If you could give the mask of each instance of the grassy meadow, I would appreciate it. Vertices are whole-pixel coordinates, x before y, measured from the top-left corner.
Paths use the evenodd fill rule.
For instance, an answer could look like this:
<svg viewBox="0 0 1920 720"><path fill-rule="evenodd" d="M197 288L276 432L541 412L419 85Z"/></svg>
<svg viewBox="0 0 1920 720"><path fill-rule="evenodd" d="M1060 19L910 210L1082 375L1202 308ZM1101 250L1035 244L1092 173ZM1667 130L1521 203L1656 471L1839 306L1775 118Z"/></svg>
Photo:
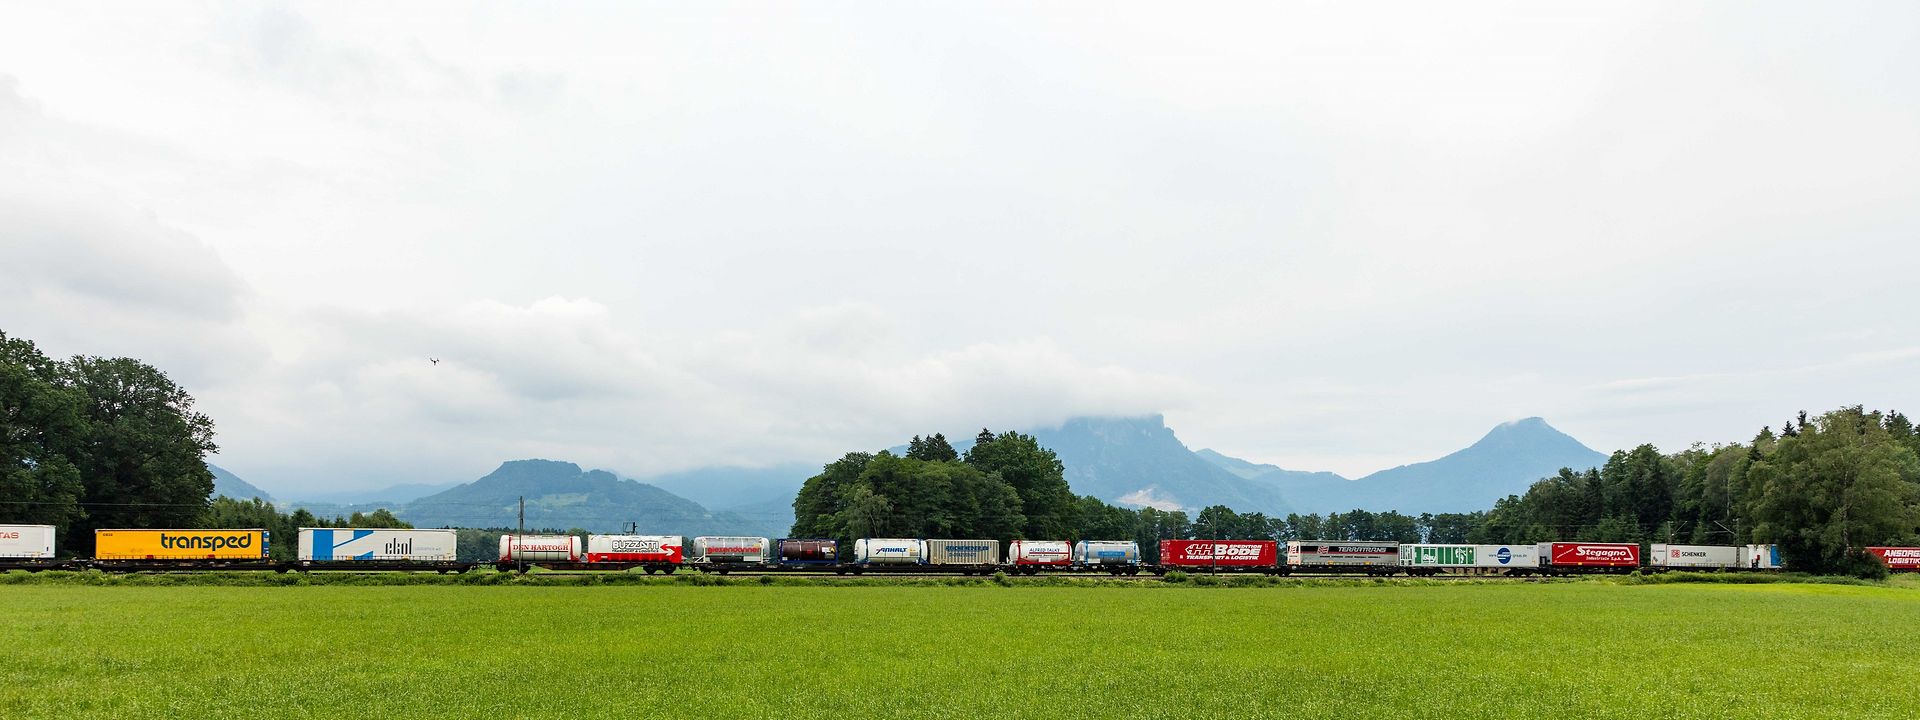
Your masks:
<svg viewBox="0 0 1920 720"><path fill-rule="evenodd" d="M0 704L8 718L67 717L907 718L1899 718L1920 716L1920 588L1799 584L1574 584L1222 588L1142 587L422 586L201 587L1 585Z"/></svg>

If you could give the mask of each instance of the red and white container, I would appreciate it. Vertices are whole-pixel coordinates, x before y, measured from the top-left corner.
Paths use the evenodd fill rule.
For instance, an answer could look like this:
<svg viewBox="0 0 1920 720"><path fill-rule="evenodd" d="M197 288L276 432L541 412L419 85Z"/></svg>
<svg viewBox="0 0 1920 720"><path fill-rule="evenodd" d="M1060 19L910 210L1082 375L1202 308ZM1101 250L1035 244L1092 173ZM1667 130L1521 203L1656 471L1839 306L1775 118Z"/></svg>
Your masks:
<svg viewBox="0 0 1920 720"><path fill-rule="evenodd" d="M684 563L685 538L678 536L625 535L589 535L587 543L587 562L678 564Z"/></svg>
<svg viewBox="0 0 1920 720"><path fill-rule="evenodd" d="M500 537L499 562L577 562L583 558L581 539L576 535L525 535L505 534Z"/></svg>
<svg viewBox="0 0 1920 720"><path fill-rule="evenodd" d="M1920 547L1866 547L1866 551L1882 560L1892 571L1920 571Z"/></svg>
<svg viewBox="0 0 1920 720"><path fill-rule="evenodd" d="M1009 547L1008 557L1015 566L1069 566L1072 562L1072 545L1065 541L1035 540L1013 540Z"/></svg>
<svg viewBox="0 0 1920 720"><path fill-rule="evenodd" d="M1160 540L1160 565L1167 567L1188 568L1278 568L1278 544L1271 540Z"/></svg>
<svg viewBox="0 0 1920 720"><path fill-rule="evenodd" d="M1539 544L1538 550L1545 566L1557 568L1638 568L1641 563L1639 545L1634 543L1606 543L1554 542Z"/></svg>

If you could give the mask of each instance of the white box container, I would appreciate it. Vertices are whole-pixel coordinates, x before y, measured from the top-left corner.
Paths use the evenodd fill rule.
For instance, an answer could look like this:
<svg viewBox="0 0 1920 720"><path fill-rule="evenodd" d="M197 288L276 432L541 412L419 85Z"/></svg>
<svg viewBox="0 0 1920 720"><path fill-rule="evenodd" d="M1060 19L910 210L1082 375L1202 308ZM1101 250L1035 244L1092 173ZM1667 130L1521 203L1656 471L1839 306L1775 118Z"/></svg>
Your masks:
<svg viewBox="0 0 1920 720"><path fill-rule="evenodd" d="M1648 566L1662 568L1689 568L1730 569L1740 567L1740 548L1736 546L1718 546L1663 544L1654 544L1651 548Z"/></svg>
<svg viewBox="0 0 1920 720"><path fill-rule="evenodd" d="M768 562L772 542L768 537L737 537L703 536L692 539L692 553L690 562L699 563L743 563L758 564Z"/></svg>
<svg viewBox="0 0 1920 720"><path fill-rule="evenodd" d="M985 539L931 539L925 541L928 565L958 565L977 566L996 565L1000 564L1000 545L997 540Z"/></svg>
<svg viewBox="0 0 1920 720"><path fill-rule="evenodd" d="M1778 570L1782 568L1780 553L1777 545L1769 544L1750 544L1741 547L1740 552L1739 567L1752 570Z"/></svg>
<svg viewBox="0 0 1920 720"><path fill-rule="evenodd" d="M379 561L452 562L457 560L458 532L451 529L370 529L348 528L299 528L298 533L298 560L321 562Z"/></svg>
<svg viewBox="0 0 1920 720"><path fill-rule="evenodd" d="M48 525L0 525L0 558L11 559L54 559L56 527Z"/></svg>
<svg viewBox="0 0 1920 720"><path fill-rule="evenodd" d="M927 555L924 541L913 539L864 538L855 540L853 562L857 564L925 564Z"/></svg>
<svg viewBox="0 0 1920 720"><path fill-rule="evenodd" d="M1400 550L1402 567L1462 568L1486 568L1491 569L1514 568L1538 568L1538 551L1534 546L1518 545L1413 544L1403 544Z"/></svg>

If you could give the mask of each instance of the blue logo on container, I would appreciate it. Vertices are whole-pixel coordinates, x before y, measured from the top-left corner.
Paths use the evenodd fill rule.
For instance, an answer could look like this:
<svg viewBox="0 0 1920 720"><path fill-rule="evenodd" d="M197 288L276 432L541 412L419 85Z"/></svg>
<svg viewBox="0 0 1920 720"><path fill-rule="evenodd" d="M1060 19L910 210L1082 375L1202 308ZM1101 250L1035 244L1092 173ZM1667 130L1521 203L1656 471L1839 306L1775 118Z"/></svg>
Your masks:
<svg viewBox="0 0 1920 720"><path fill-rule="evenodd" d="M1511 561L1512 554L1509 548L1503 546L1496 551L1495 556L1500 564L1507 564Z"/></svg>

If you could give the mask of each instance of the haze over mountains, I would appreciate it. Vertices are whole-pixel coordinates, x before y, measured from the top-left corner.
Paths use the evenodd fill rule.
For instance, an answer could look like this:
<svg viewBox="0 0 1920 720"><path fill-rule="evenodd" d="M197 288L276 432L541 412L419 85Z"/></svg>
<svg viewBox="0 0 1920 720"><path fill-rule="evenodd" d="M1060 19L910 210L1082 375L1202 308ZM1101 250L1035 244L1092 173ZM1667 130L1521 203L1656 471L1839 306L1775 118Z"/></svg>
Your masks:
<svg viewBox="0 0 1920 720"><path fill-rule="evenodd" d="M1435 460L1382 470L1352 481L1332 473L1306 473L1251 463L1204 449L1198 455L1249 480L1273 483L1300 512L1323 513L1355 509L1394 510L1410 514L1488 510L1498 498L1523 493L1532 482L1564 468L1584 469L1604 464L1607 457L1552 427L1542 418L1532 417L1499 425L1469 447Z"/></svg>
<svg viewBox="0 0 1920 720"><path fill-rule="evenodd" d="M1361 509L1417 514L1484 510L1505 495L1521 493L1534 481L1568 467L1583 469L1604 463L1607 458L1535 417L1504 423L1467 448L1432 461L1396 467L1351 480L1334 473L1293 470L1249 462L1208 449L1190 450L1159 415L1116 418L1078 418L1029 432L1059 455L1072 490L1126 506L1194 510L1221 503L1240 511L1320 513ZM792 499L806 478L820 471L818 465L792 464L761 468L709 467L634 480L556 460L515 460L472 482L447 486L409 485L358 494L338 493L343 502L296 500L282 504L324 515L342 515L385 507L418 526L513 526L519 497L527 497L527 526L614 531L636 522L646 533L784 535L792 523ZM210 465L216 476L216 492L236 497L270 496L223 469ZM972 445L971 435L950 440L961 453Z"/></svg>

